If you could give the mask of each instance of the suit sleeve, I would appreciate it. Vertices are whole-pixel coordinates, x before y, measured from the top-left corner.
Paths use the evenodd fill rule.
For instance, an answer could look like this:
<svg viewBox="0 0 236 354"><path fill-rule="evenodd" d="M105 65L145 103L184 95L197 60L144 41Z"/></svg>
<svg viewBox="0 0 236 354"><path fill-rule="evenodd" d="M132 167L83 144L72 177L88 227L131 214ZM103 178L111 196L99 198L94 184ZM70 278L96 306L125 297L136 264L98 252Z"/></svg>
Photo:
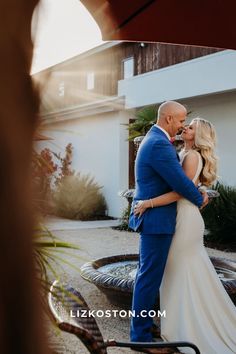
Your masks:
<svg viewBox="0 0 236 354"><path fill-rule="evenodd" d="M202 195L195 186L193 182L186 176L177 158L175 150L172 145L169 144L169 142L162 141L160 142L155 142L152 147L152 151L151 153L152 159L150 159L152 168L165 180L172 189L199 207L202 205L203 199Z"/></svg>

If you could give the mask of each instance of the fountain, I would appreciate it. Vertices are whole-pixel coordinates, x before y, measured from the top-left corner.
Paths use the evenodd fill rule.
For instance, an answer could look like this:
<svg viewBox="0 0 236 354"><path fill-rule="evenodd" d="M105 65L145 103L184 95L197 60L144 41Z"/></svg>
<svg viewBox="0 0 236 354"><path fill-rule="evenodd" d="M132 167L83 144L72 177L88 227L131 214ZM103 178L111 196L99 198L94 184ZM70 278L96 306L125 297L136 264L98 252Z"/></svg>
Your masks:
<svg viewBox="0 0 236 354"><path fill-rule="evenodd" d="M128 309L131 305L134 280L138 264L138 254L129 254L127 255L119 255L103 258L84 264L81 268L81 277L97 286L107 297L110 302L120 307ZM224 259L220 259L215 257L211 257L211 260L216 270L219 277L232 300L236 305L236 262Z"/></svg>

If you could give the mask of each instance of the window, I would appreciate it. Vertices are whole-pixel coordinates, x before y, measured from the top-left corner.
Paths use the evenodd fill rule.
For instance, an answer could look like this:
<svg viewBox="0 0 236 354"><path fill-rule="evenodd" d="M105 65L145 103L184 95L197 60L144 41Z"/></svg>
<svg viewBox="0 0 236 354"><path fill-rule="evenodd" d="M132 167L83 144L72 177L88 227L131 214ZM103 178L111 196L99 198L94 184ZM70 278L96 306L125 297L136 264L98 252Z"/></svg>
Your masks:
<svg viewBox="0 0 236 354"><path fill-rule="evenodd" d="M94 72L88 72L87 75L87 90L93 90L94 88L94 83L95 79Z"/></svg>
<svg viewBox="0 0 236 354"><path fill-rule="evenodd" d="M64 81L63 81L59 83L58 91L58 95L61 97L64 97L65 93L65 85Z"/></svg>
<svg viewBox="0 0 236 354"><path fill-rule="evenodd" d="M126 79L134 76L134 59L135 58L131 57L129 58L128 58L124 60L123 61L123 78Z"/></svg>

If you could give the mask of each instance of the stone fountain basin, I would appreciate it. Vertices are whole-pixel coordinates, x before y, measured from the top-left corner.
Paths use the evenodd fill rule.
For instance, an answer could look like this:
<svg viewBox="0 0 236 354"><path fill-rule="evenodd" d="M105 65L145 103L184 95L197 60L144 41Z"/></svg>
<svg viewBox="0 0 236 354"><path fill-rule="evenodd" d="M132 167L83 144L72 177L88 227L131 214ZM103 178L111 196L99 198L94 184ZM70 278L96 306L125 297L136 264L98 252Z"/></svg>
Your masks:
<svg viewBox="0 0 236 354"><path fill-rule="evenodd" d="M110 302L123 308L130 308L132 299L132 295L134 283L134 279L138 263L138 254L128 254L126 255L119 255L103 258L84 264L81 268L81 277L97 286L107 297ZM230 260L214 257L210 257L211 260L217 272L219 277L232 300L236 305L236 263ZM158 298L157 303L158 305Z"/></svg>

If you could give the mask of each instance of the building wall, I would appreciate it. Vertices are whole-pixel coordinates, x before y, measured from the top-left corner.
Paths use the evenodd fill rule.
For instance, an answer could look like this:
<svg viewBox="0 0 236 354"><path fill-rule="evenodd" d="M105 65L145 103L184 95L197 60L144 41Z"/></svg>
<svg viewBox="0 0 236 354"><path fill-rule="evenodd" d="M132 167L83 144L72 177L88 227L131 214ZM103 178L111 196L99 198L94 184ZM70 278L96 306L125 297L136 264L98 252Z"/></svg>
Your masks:
<svg viewBox="0 0 236 354"><path fill-rule="evenodd" d="M100 185L103 186L102 190L108 205L108 216L120 217L123 209L128 203L117 194L128 187L128 141L127 143L128 132L125 125L128 121L128 116L126 112L118 111L117 112L109 113L56 123L45 126L44 134L53 138L53 141L43 142L37 145L39 150L47 146L54 151L63 153L67 144L72 142L73 148L73 159L72 168L77 172L84 174L88 173L95 177L95 181Z"/></svg>
<svg viewBox="0 0 236 354"><path fill-rule="evenodd" d="M123 209L127 204L125 200L118 196L119 192L129 187L129 152L127 139L128 132L123 124L127 124L130 118L134 118L134 111L146 105L158 104L165 100L174 99L188 105L188 109L194 116L201 115L215 123L219 139L220 174L223 181L231 185L236 185L235 178L232 167L236 162L233 151L234 132L236 123L235 117L236 107L234 102L236 93L231 91L236 90L235 82L236 78L235 73L236 56L235 51L225 51L202 57L207 52L203 50L192 49L186 46L164 46L157 44L149 44L142 49L138 43L122 43L103 52L92 55L90 59L80 57L56 66L56 70L52 68L51 73L53 80L46 81L47 86L43 92L49 124L45 125L45 134L54 138L53 142L41 143L41 147L47 145L56 152L63 152L67 143L72 143L74 148L73 161L73 168L77 171L83 173L90 173L103 188L103 192L108 204L108 215L116 217L120 217ZM100 100L109 101L116 92L117 80L122 77L121 64L122 58L128 57L133 54L137 55L135 74L141 74L132 78L119 81L118 96L125 97L125 108L114 108L112 112L102 113L96 109L91 113L85 112L87 105L93 106L94 102ZM88 93L79 82L78 77L94 67L96 62L97 67L98 81L100 86ZM58 86L65 79L64 95L59 95ZM79 113L73 120L69 120L69 111L77 112L77 108ZM196 56L201 57L183 62ZM154 56L158 52L159 58Z"/></svg>
<svg viewBox="0 0 236 354"><path fill-rule="evenodd" d="M220 51L220 49L213 48L199 47L184 45L177 45L162 43L145 43L145 47L141 47L139 42L138 44L131 43L126 43L126 52L132 51L135 59L135 75L138 75L173 65L210 54Z"/></svg>
<svg viewBox="0 0 236 354"><path fill-rule="evenodd" d="M166 100L176 100L187 105L188 111L192 112L190 117L202 116L211 121L216 127L218 138L219 172L220 180L230 185L236 185L236 175L234 171L234 165L236 165L235 147L236 115L236 52L231 50L227 50L200 58L194 59L187 62L178 64L159 70L148 73L125 80L119 81L119 95L124 96L126 109L134 108L138 109L148 105L157 105Z"/></svg>
<svg viewBox="0 0 236 354"><path fill-rule="evenodd" d="M120 217L127 203L124 199L118 196L119 192L127 188L129 183L128 179L129 159L128 144L127 140L128 134L125 124L134 116L134 112L129 110L124 110L87 117L45 125L44 134L53 138L53 141L43 142L38 145L39 150L46 146L54 151L63 153L67 144L72 142L73 148L73 162L72 167L76 172L80 172L84 174L90 173L101 186L108 205L108 215L115 217ZM219 158L219 180L231 186L236 186L236 179L235 168L236 164L235 145L236 117L236 92L226 92L217 94L179 100L179 102L183 103L191 113L188 118L188 121L195 117L199 116L209 120L215 125L217 134L217 154Z"/></svg>
<svg viewBox="0 0 236 354"><path fill-rule="evenodd" d="M118 86L118 95L126 97L125 108L141 107L147 105L160 103L166 100L176 100L204 95L236 89L236 51L231 50L221 51L221 52L209 55L184 62L137 76L129 79L119 81Z"/></svg>
<svg viewBox="0 0 236 354"><path fill-rule="evenodd" d="M189 116L189 120L194 117L199 116L211 121L215 126L217 134L217 154L219 158L219 171L218 173L220 181L232 186L236 186L236 174L235 170L236 162L236 134L235 136L236 128L236 92L225 93L195 98L181 101L187 105L188 110L192 112Z"/></svg>
<svg viewBox="0 0 236 354"><path fill-rule="evenodd" d="M123 60L130 57L134 57L134 76L142 74L166 67L198 57L217 52L219 49L156 43L145 43L144 47L140 46L140 42L122 42L115 45L109 44L103 45L97 50L92 50L54 66L32 76L43 85L43 93L42 97L43 103L43 109L49 113L53 110L90 102L96 100L104 99L107 97L117 95L117 82L123 79ZM92 72L94 73L94 89L87 90L87 74Z"/></svg>

